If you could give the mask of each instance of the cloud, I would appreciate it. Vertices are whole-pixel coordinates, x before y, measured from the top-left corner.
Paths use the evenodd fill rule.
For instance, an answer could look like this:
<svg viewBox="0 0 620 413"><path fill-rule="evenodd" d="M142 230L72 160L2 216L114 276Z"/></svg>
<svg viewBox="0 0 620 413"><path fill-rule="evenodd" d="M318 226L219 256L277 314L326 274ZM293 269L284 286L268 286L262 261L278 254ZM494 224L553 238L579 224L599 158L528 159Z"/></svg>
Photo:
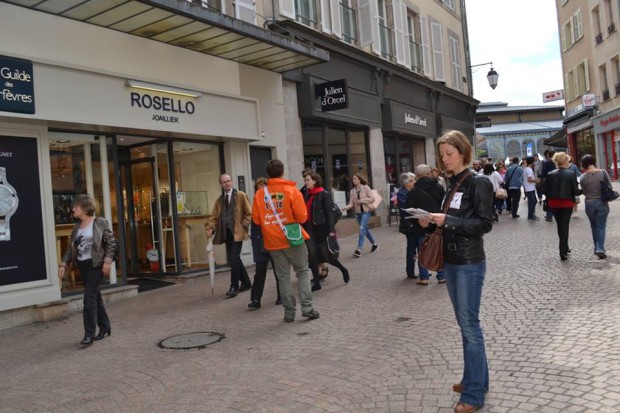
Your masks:
<svg viewBox="0 0 620 413"><path fill-rule="evenodd" d="M472 64L492 62L495 70L499 73L498 87L494 90L489 87L486 75L490 67L473 68L474 97L484 102L493 101L503 101L513 105L542 105L542 93L563 88L563 80L558 32L557 15L554 2L547 0L522 0L518 2L501 0L469 0L466 5L467 9L469 40ZM559 101L553 105L564 104Z"/></svg>

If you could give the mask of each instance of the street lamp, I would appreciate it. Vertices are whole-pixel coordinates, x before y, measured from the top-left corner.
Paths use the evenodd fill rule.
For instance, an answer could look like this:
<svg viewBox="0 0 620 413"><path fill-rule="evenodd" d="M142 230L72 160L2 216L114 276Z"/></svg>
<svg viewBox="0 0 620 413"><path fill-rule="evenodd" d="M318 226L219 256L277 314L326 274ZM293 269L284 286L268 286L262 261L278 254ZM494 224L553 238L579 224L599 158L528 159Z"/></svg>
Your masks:
<svg viewBox="0 0 620 413"><path fill-rule="evenodd" d="M478 64L469 66L472 68L486 65L490 65L491 67L490 71L488 72L487 77L489 84L492 89L496 88L498 83L498 79L499 75L498 74L493 68L493 64L492 62L488 62L486 63Z"/></svg>

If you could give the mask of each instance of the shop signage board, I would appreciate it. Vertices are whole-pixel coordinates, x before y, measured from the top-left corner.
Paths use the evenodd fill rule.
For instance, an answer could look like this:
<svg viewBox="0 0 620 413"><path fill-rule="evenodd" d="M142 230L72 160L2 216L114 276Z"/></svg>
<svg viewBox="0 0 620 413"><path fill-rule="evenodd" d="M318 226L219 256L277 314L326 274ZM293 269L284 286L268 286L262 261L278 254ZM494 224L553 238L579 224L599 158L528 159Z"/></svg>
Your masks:
<svg viewBox="0 0 620 413"><path fill-rule="evenodd" d="M598 116L592 119L595 134L599 134L604 133L618 129L620 129L620 108L614 110Z"/></svg>
<svg viewBox="0 0 620 413"><path fill-rule="evenodd" d="M564 92L561 88L561 90L557 90L548 92L542 94L543 98L543 103L561 100L564 99Z"/></svg>
<svg viewBox="0 0 620 413"><path fill-rule="evenodd" d="M34 86L33 65L31 61L13 58L5 56L0 56L0 111L17 113L34 114L35 110Z"/></svg>
<svg viewBox="0 0 620 413"><path fill-rule="evenodd" d="M348 92L347 90L346 79L340 79L338 80L332 81L319 84L315 84L315 98L320 99L321 110L324 112L348 108L349 106Z"/></svg>
<svg viewBox="0 0 620 413"><path fill-rule="evenodd" d="M436 130L436 122L435 115L431 112L395 101L391 100L384 108L384 122L383 131L393 131L408 134L412 134L429 137L434 137Z"/></svg>
<svg viewBox="0 0 620 413"><path fill-rule="evenodd" d="M0 136L0 286L43 280L47 278L41 198L41 187L39 174L38 149L38 141L34 138Z"/></svg>

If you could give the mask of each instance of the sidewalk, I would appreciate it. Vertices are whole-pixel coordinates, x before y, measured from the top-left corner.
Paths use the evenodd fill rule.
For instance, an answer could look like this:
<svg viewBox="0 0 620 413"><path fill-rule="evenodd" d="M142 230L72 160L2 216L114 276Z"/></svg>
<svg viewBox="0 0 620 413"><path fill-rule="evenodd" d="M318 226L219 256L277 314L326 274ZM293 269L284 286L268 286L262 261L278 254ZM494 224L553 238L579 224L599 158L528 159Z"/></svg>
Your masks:
<svg viewBox="0 0 620 413"><path fill-rule="evenodd" d="M211 296L208 276L141 294L136 298L110 304L108 310L112 323L112 335L84 349L79 343L83 334L81 313L64 319L0 331L0 412L416 412L451 412L459 396L451 391L451 385L461 380L462 352L459 332L445 288L433 279L428 287L420 286L404 275L404 238L394 225L373 230L380 247L373 255L367 242L361 259L351 258L357 239L356 235L341 240L341 258L351 273L351 283L345 286L338 270L332 267L321 291L315 292L314 303L322 318L304 322L298 311L296 323L283 323L283 308L275 306L275 281L269 272L261 310L248 312L249 292L232 299L223 298L229 283L228 273L216 274L215 296ZM620 201L612 203L607 236L608 260L600 260L593 255L590 228L582 203L571 223L570 260L560 262L555 223L526 221L522 201L519 220L504 214L486 239L487 271L481 318L485 332L491 375L491 386L483 412L620 412L620 231L617 224L620 214ZM208 331L223 333L226 338L201 350L164 350L156 345L164 339L179 334Z"/></svg>

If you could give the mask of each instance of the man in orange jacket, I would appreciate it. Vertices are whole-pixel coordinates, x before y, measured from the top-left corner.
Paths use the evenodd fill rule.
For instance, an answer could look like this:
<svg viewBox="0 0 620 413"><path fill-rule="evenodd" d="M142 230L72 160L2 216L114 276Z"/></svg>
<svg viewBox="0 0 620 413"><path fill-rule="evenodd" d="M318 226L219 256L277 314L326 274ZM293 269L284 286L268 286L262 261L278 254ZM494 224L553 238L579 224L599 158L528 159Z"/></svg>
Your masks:
<svg viewBox="0 0 620 413"><path fill-rule="evenodd" d="M313 309L311 288L309 274L307 249L305 245L291 246L282 228L275 215L268 197L265 196L265 189L261 187L255 195L252 208L252 218L254 223L260 227L263 235L265 249L269 251L274 261L283 305L285 310L284 322L293 322L295 318L296 303L292 288L290 276L290 265L294 268L298 281L297 286L301 306L302 316L312 319L319 319L319 312ZM301 194L297 189L295 182L283 179L284 166L280 160L274 159L267 162L266 169L269 179L267 186L267 190L282 224L287 225L296 223L303 224L307 219L307 209ZM310 239L302 226L301 230L305 240Z"/></svg>

